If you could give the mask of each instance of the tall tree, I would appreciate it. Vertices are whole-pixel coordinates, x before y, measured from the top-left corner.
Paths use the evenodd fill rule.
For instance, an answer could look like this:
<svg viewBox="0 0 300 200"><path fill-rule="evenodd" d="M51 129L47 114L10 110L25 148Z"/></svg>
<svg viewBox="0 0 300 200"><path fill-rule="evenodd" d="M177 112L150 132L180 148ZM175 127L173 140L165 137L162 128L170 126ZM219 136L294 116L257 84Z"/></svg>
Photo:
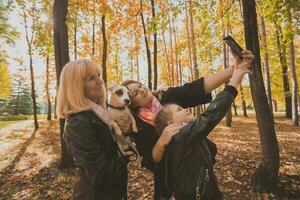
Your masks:
<svg viewBox="0 0 300 200"><path fill-rule="evenodd" d="M229 61L228 56L229 58L228 52L226 47L226 43L223 43L223 56L224 68L226 69L228 66L228 59ZM231 127L232 119L232 113L230 108L226 114L225 118L226 122L226 127ZM226 34L225 31L224 29L223 37L225 37ZM229 83L227 82L226 81L225 86Z"/></svg>
<svg viewBox="0 0 300 200"><path fill-rule="evenodd" d="M295 63L295 59L294 40L294 29L292 19L290 2L286 0L285 3L286 3L287 11L287 15L289 30L288 38L289 46L289 52L290 66L290 70L292 81L292 121L294 125L299 126L298 104L297 100L297 96L298 86L296 68Z"/></svg>
<svg viewBox="0 0 300 200"><path fill-rule="evenodd" d="M286 43L286 39L284 39L284 37L281 25L276 20L274 21L275 29L276 43L277 47L277 51L279 58L282 71L283 91L284 91L285 103L285 109L287 119L292 117L292 103L291 98L290 87L288 77L288 67L286 55L286 47L287 49Z"/></svg>
<svg viewBox="0 0 300 200"><path fill-rule="evenodd" d="M57 81L58 86L61 72L65 64L69 62L69 57L68 36L68 32L66 24L67 9L68 5L68 0L54 0L53 10L54 24L53 26L54 30L54 42L55 62ZM61 161L58 167L59 169L63 169L67 168L74 167L72 152L68 149L66 144L63 138L63 134L65 119L60 118L59 121L60 128L61 148Z"/></svg>
<svg viewBox="0 0 300 200"><path fill-rule="evenodd" d="M265 21L263 16L260 16L262 36L262 44L264 52L264 73L266 92L267 97L270 110L273 116L273 110L272 97L271 86L270 75L269 58L267 44L267 38L266 34Z"/></svg>
<svg viewBox="0 0 300 200"><path fill-rule="evenodd" d="M154 41L153 48L153 64L154 78L154 82L153 89L156 90L157 88L158 69L157 62L157 53L158 49L157 44L157 22L155 14L155 5L154 0L151 0L151 5L153 25L153 37Z"/></svg>
<svg viewBox="0 0 300 200"><path fill-rule="evenodd" d="M146 50L147 57L148 69L148 87L151 91L152 89L152 73L151 58L151 54L149 46L149 41L146 28L146 25L143 13L143 0L140 0L140 13L143 29L144 33L144 37Z"/></svg>
<svg viewBox="0 0 300 200"><path fill-rule="evenodd" d="M23 19L25 31L25 36L28 49L29 61L30 72L31 82L31 91L32 103L34 118L34 126L36 131L39 127L39 126L37 118L37 106L36 101L35 82L34 77L33 60L33 56L34 42L36 31L36 26L38 19L38 11L36 6L37 2L33 1L29 2L19 1L17 1L21 9L21 13L20 13Z"/></svg>
<svg viewBox="0 0 300 200"><path fill-rule="evenodd" d="M244 96L243 87L241 83L240 85L240 89L242 104L243 116L246 117L248 117L247 113L247 109L245 100Z"/></svg>
<svg viewBox="0 0 300 200"><path fill-rule="evenodd" d="M274 119L272 116L268 103L263 81L262 74L260 56L259 42L258 38L257 21L256 8L255 4L255 0L242 0L243 9L244 27L245 32L246 48L252 51L255 56L255 60L251 67L253 71L253 75L249 76L251 90L251 94L253 99L261 142L262 153L262 157L261 162L258 168L255 172L251 180L252 185L257 189L264 191L268 191L272 189L276 186L279 170L279 151L278 144L274 127Z"/></svg>
<svg viewBox="0 0 300 200"><path fill-rule="evenodd" d="M190 26L190 30L192 50L193 62L193 66L194 78L195 80L199 78L198 64L197 59L197 55L196 40L194 30L194 26L193 11L193 7L192 0L189 0L189 12Z"/></svg>
<svg viewBox="0 0 300 200"><path fill-rule="evenodd" d="M105 13L103 13L101 19L101 26L102 36L103 46L102 65L102 77L106 85L107 83L107 73L106 75L107 69L107 49L108 43L107 45L106 30L106 20L105 20L106 18Z"/></svg>
<svg viewBox="0 0 300 200"><path fill-rule="evenodd" d="M8 60L8 56L6 52L4 51L0 51L0 83L1 81L0 88L0 99L5 99L9 97L10 96L11 88L10 77L8 69L8 64L9 66Z"/></svg>
<svg viewBox="0 0 300 200"><path fill-rule="evenodd" d="M17 61L18 67L16 72L12 74L12 91L7 103L3 111L11 115L31 115L33 112L31 94L30 87L30 83L26 80L28 80L28 76L27 74L28 72L24 64L22 59L14 59Z"/></svg>

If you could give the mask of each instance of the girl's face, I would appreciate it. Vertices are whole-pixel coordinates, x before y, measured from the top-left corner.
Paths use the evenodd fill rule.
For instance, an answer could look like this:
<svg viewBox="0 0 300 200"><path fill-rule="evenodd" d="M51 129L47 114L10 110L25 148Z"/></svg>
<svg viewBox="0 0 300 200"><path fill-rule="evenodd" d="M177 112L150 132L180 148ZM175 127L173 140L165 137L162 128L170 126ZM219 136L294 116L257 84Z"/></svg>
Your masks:
<svg viewBox="0 0 300 200"><path fill-rule="evenodd" d="M152 100L153 96L149 89L140 83L131 83L127 85L127 86L131 95L132 105L140 108L144 108L148 107Z"/></svg>
<svg viewBox="0 0 300 200"><path fill-rule="evenodd" d="M94 102L100 105L103 105L106 100L106 90L105 85L100 75L100 73L94 73L96 74L92 74L86 79L85 84L84 91L85 97Z"/></svg>
<svg viewBox="0 0 300 200"><path fill-rule="evenodd" d="M177 123L187 123L195 120L194 116L186 109L184 109L180 106L175 104L172 104L168 106L168 109L171 114L172 115L170 124Z"/></svg>

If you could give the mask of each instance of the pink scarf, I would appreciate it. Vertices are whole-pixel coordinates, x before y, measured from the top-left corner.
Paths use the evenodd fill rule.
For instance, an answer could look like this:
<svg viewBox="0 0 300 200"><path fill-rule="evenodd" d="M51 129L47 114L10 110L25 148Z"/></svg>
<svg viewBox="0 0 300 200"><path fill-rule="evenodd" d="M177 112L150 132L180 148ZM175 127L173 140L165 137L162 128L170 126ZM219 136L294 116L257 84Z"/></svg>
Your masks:
<svg viewBox="0 0 300 200"><path fill-rule="evenodd" d="M138 117L145 122L152 125L153 127L155 124L155 119L157 114L162 108L162 106L156 97L153 96L152 101L149 107L147 108L140 108L139 111Z"/></svg>

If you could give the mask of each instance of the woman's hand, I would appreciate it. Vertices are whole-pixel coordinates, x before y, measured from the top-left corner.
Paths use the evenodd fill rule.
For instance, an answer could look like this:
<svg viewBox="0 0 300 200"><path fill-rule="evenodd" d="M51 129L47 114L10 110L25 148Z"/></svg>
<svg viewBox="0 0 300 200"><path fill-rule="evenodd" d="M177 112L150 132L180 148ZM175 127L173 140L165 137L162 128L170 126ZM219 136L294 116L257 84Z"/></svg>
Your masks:
<svg viewBox="0 0 300 200"><path fill-rule="evenodd" d="M250 64L251 64L249 60L244 60L234 68L231 80L230 79L229 85L231 85L235 87L236 89L237 87L241 82L243 78L243 76L247 73L252 74L252 71L250 69Z"/></svg>
<svg viewBox="0 0 300 200"><path fill-rule="evenodd" d="M163 131L158 141L161 146L166 146L171 140L173 136L174 135L179 132L179 131L184 125L180 123L176 123L172 124L166 127Z"/></svg>
<svg viewBox="0 0 300 200"><path fill-rule="evenodd" d="M242 51L243 59L243 60L240 59L238 55L236 55L231 49L231 52L234 58L233 60L233 64L234 68L238 66L242 61L246 61L250 63L252 63L254 59L255 56L253 54L250 50L244 50Z"/></svg>

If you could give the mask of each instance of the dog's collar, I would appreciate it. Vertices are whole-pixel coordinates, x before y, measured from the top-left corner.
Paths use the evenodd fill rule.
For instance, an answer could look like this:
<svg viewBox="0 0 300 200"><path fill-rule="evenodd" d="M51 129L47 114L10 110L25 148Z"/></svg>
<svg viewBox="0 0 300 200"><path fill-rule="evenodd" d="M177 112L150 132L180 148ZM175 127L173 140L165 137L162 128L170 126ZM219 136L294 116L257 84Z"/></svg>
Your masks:
<svg viewBox="0 0 300 200"><path fill-rule="evenodd" d="M127 107L125 106L116 107L110 104L107 104L107 106L112 108L115 109L119 110L123 110Z"/></svg>

